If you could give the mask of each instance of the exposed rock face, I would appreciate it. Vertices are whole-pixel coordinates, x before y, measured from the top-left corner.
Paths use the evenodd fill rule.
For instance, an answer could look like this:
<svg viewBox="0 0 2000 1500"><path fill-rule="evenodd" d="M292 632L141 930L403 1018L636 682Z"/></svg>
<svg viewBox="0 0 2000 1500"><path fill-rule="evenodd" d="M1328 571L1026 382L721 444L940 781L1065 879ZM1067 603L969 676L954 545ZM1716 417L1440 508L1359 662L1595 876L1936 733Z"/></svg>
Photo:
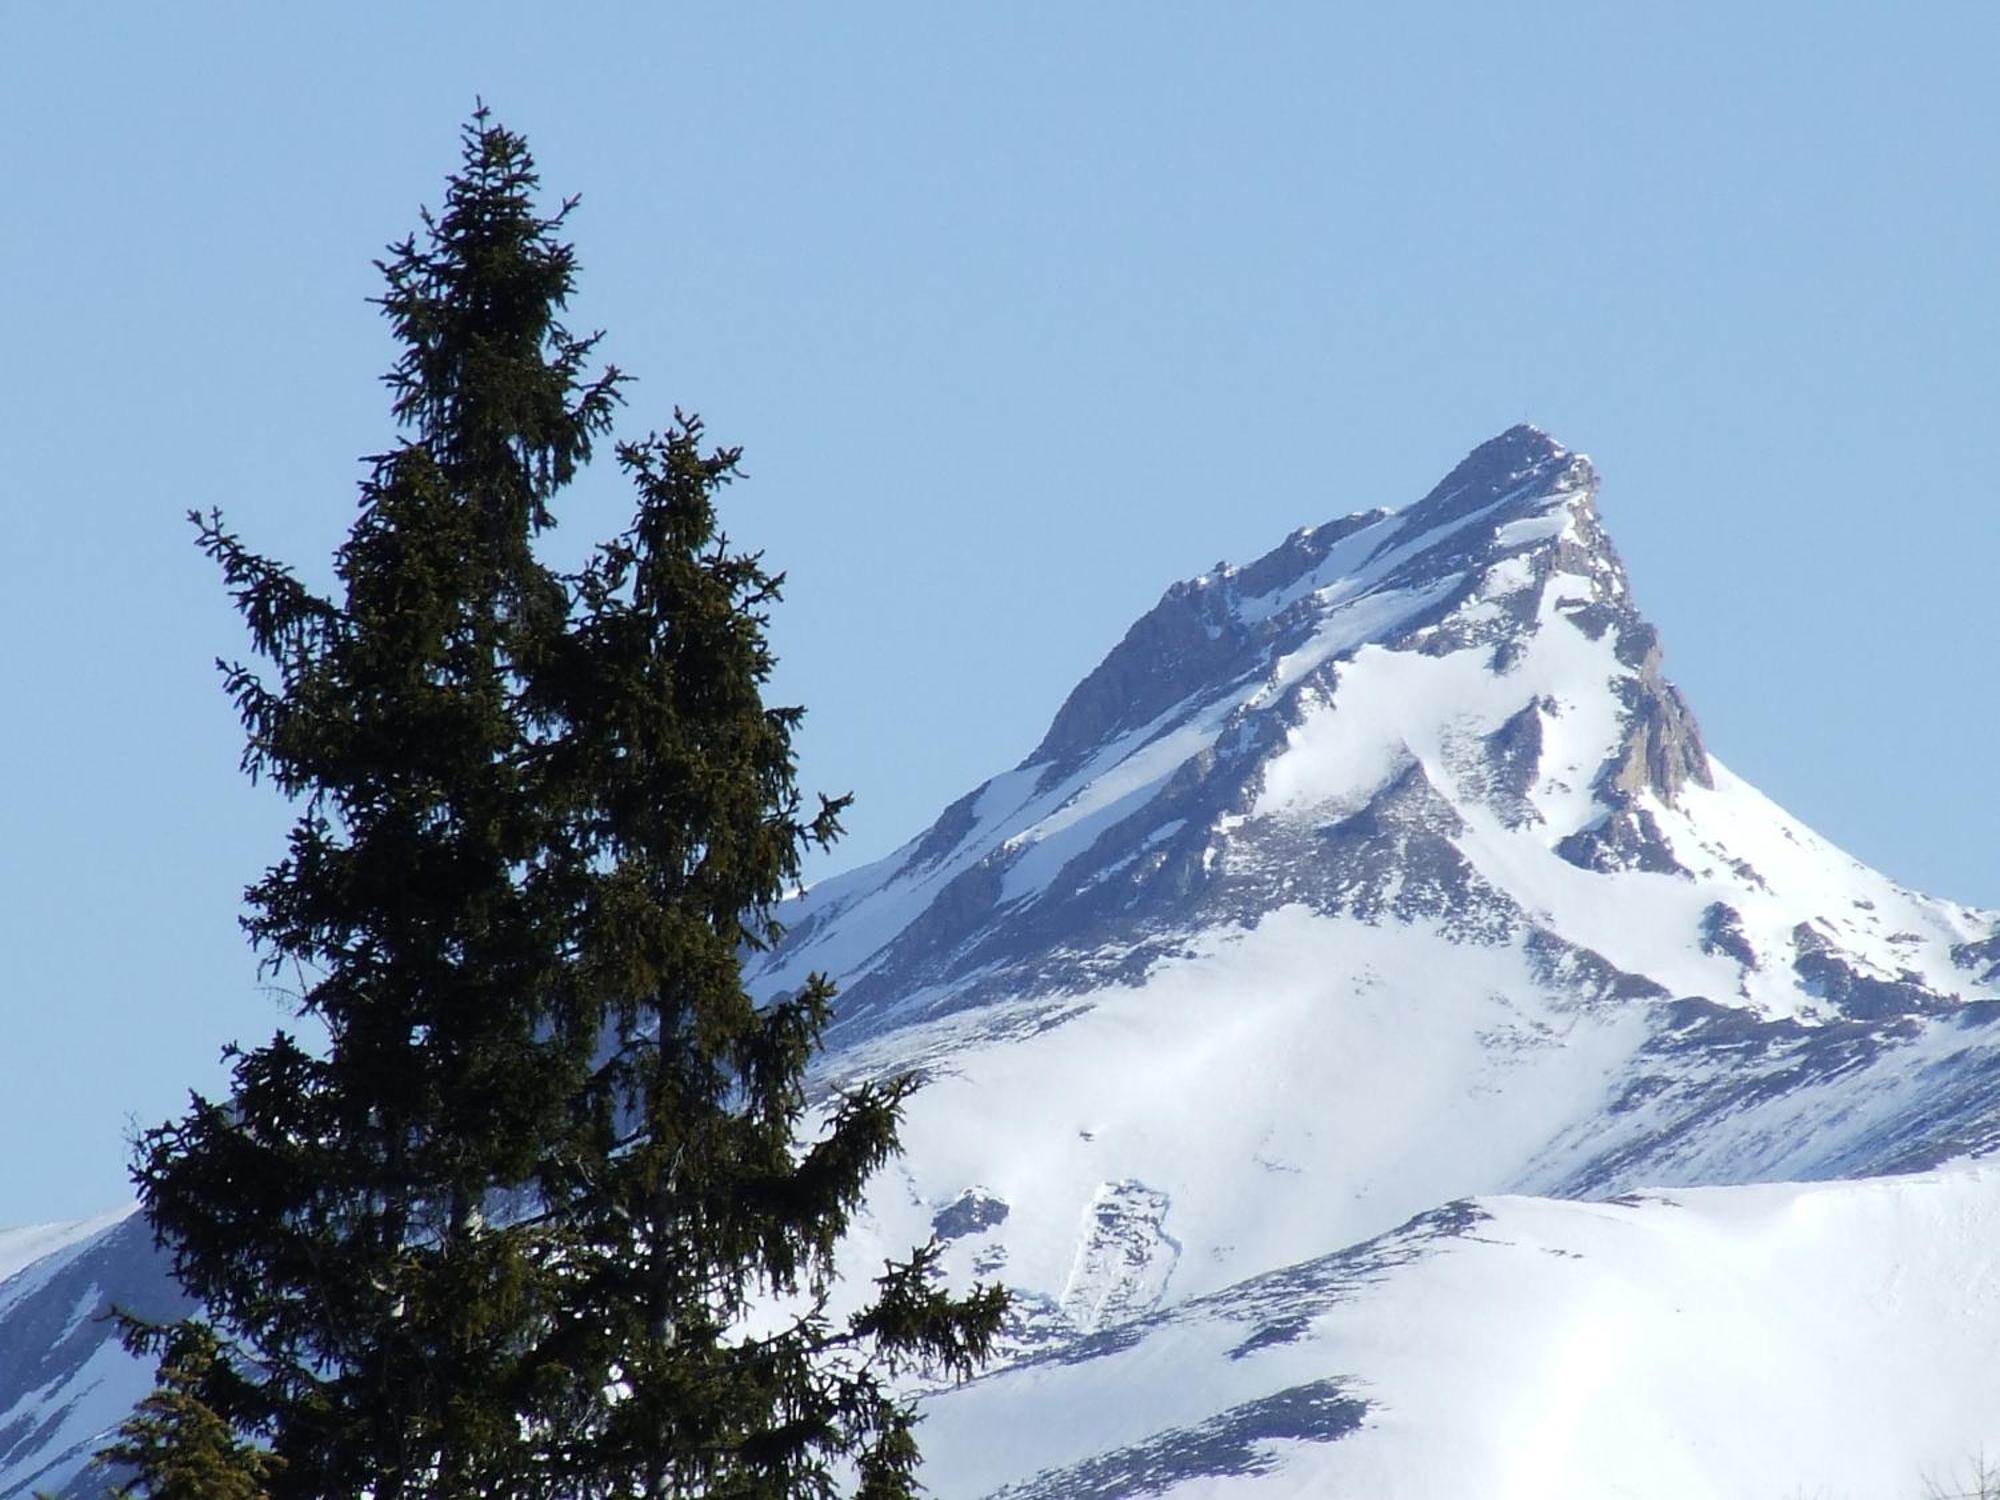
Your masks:
<svg viewBox="0 0 2000 1500"><path fill-rule="evenodd" d="M1952 951L1954 961L1977 976L1978 983L1990 985L2000 981L2000 934L1983 940L1956 945Z"/></svg>
<svg viewBox="0 0 2000 1500"><path fill-rule="evenodd" d="M1701 932L1704 952L1732 957L1747 970L1760 968L1760 959L1744 934L1741 914L1725 903L1715 901L1703 912Z"/></svg>
<svg viewBox="0 0 2000 1500"><path fill-rule="evenodd" d="M1670 805L1676 802L1682 788L1691 782L1710 788L1714 785L1696 722L1678 691L1659 676L1657 648L1649 651L1638 674L1625 688L1629 727L1618 758L1608 767L1609 784L1606 790L1631 798L1650 790Z"/></svg>
<svg viewBox="0 0 2000 1500"><path fill-rule="evenodd" d="M1829 937L1810 923L1800 923L1793 929L1793 968L1809 992L1832 1003L1842 1014L1864 1020L1875 1020L1945 1008L1948 999L1927 988L1920 973L1906 969L1891 979L1868 974L1846 957Z"/></svg>
<svg viewBox="0 0 2000 1500"><path fill-rule="evenodd" d="M1004 1223L1008 1214L1008 1204L983 1191L970 1188L952 1203L933 1216L932 1225L935 1236L943 1243L982 1233Z"/></svg>

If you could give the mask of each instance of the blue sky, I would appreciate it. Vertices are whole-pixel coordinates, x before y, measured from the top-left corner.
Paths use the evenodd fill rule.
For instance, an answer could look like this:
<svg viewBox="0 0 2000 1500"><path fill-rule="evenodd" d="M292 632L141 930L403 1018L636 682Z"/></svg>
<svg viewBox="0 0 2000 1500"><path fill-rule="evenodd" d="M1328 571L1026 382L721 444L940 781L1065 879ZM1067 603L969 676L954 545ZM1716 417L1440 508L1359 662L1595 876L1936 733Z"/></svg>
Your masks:
<svg viewBox="0 0 2000 1500"><path fill-rule="evenodd" d="M217 504L252 542L319 575L351 516L358 458L388 441L372 259L438 197L475 95L531 139L552 193L580 193L581 325L605 327L607 355L632 372L630 432L690 407L747 457L728 525L790 574L779 696L807 704L806 785L858 794L842 862L885 853L961 792L1029 750L1063 695L1170 582L1350 510L1415 499L1473 444L1525 418L1598 460L1607 522L1716 754L1849 850L1920 890L2000 906L1990 658L2000 551L1991 450L2000 350L2000 11L1985 5L1104 5L594 6L578 21L532 5L17 8L0 47L0 139L6 140L6 535L0 551L0 1068L0 1225L87 1213L124 1194L124 1134L220 1082L217 1047L285 1021L234 930L238 892L278 850L285 810L236 776L237 729L210 662L243 650L234 616L181 516ZM625 497L608 475L578 487L560 542L574 551L619 525Z"/></svg>

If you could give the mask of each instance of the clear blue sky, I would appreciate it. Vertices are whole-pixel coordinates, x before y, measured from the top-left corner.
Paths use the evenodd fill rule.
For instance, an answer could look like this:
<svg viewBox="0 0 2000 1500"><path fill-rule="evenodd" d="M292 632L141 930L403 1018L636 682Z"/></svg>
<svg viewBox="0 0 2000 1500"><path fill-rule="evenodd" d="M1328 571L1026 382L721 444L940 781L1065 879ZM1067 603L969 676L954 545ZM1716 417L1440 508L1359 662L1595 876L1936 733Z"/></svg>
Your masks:
<svg viewBox="0 0 2000 1500"><path fill-rule="evenodd" d="M1061 697L1169 582L1348 510L1414 499L1475 442L1527 418L1598 459L1608 522L1716 753L1809 822L1908 885L1996 906L1994 413L2000 406L2000 8L1983 4L1165 6L1130 4L660 6L406 5L10 7L0 34L0 126L7 192L0 647L0 1225L80 1214L124 1195L124 1133L220 1082L217 1046L281 1024L234 929L238 891L278 850L284 809L236 776L237 729L209 662L243 649L236 621L181 515L216 503L252 541L317 573L351 517L358 458L388 441L372 258L437 198L476 94L532 140L552 191L581 194L582 324L607 328L606 353L631 371L634 431L688 405L748 455L729 524L793 577L777 626L784 696L807 704L806 784L857 793L846 858L880 855L1035 742ZM607 478L577 497L563 538L574 549L620 522L624 496Z"/></svg>

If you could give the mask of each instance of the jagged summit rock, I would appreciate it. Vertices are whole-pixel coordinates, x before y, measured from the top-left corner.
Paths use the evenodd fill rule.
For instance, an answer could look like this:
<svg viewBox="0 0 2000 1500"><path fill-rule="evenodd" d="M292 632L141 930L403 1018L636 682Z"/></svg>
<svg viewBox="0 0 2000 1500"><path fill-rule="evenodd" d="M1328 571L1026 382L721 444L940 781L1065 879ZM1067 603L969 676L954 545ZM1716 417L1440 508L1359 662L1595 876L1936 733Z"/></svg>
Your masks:
<svg viewBox="0 0 2000 1500"><path fill-rule="evenodd" d="M1595 473L1585 455L1573 453L1539 427L1520 423L1475 448L1424 497L1402 512L1403 530L1412 534L1472 516L1504 498L1588 489L1595 485Z"/></svg>
<svg viewBox="0 0 2000 1500"><path fill-rule="evenodd" d="M1302 581L1321 571L1336 548L1365 532L1371 547L1342 549L1342 559L1370 552L1377 559L1457 522L1514 519L1543 508L1559 496L1594 493L1595 475L1586 458L1569 452L1537 429L1518 425L1475 450L1425 498L1402 512L1374 510L1299 530L1270 552L1244 568L1227 568L1173 586L1065 701L1044 739L1024 764L1060 765L1096 748L1115 732L1134 730L1202 686L1227 678L1245 648L1295 634L1309 611L1280 619ZM1492 546L1493 526L1460 539L1463 547ZM1431 568L1447 568L1455 558L1449 551L1427 558Z"/></svg>

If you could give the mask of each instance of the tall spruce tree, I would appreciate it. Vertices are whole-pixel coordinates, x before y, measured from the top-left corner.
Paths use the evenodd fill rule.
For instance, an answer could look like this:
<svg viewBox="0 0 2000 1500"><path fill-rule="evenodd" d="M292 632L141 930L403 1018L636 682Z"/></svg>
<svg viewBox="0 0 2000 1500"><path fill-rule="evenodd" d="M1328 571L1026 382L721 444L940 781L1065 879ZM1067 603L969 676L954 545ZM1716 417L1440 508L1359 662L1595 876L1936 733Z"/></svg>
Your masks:
<svg viewBox="0 0 2000 1500"><path fill-rule="evenodd" d="M765 706L766 612L782 581L724 540L714 507L738 454L708 447L694 418L616 451L637 492L634 523L575 573L555 572L536 552L557 496L608 432L622 376L587 373L595 341L562 326L576 265L561 232L572 203L545 217L526 144L479 111L440 212L389 254L382 306L404 351L388 379L404 438L375 460L329 596L249 549L213 515L195 518L267 668L224 668L248 735L243 765L300 807L286 855L247 891L246 931L322 1036L232 1052L232 1091L141 1137L134 1173L147 1215L204 1318L127 1335L164 1358L161 1390L123 1431L136 1494L181 1495L185 1441L273 1500L427 1497L899 1497L915 1490L912 1415L891 1381L905 1363L962 1374L983 1358L1004 1308L996 1289L957 1298L938 1287L930 1248L887 1266L857 1313L829 1313L835 1253L870 1175L894 1150L905 1081L866 1085L812 1115L804 1077L830 1013L826 981L761 1006L742 987L740 956L776 939L772 908L796 881L802 851L836 836L839 801L803 808L790 743L800 710Z"/></svg>

